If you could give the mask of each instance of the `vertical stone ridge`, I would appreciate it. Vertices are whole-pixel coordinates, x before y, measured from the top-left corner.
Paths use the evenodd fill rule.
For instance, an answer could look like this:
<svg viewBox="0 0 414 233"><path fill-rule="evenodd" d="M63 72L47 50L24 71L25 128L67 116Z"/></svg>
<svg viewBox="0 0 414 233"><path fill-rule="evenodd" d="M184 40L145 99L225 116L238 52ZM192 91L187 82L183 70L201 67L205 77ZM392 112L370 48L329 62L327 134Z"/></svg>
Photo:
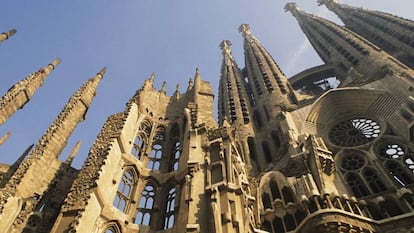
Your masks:
<svg viewBox="0 0 414 233"><path fill-rule="evenodd" d="M66 145L69 137L77 126L77 124L83 120L88 109L96 93L96 89L106 70L102 69L97 75L89 80L78 89L70 98L68 102L52 124L38 142L33 149L26 160L24 160L4 186L1 188L0 203L0 213L2 212L4 205L9 197L15 194L17 189L22 188L18 193L23 197L29 197L36 193L41 195L46 189L49 181L47 176L42 176L42 171L32 165L35 163L42 167L47 168L56 161L61 152ZM31 182L30 178L24 179L26 176L39 177L38 184L36 188L26 189L31 185L21 181Z"/></svg>

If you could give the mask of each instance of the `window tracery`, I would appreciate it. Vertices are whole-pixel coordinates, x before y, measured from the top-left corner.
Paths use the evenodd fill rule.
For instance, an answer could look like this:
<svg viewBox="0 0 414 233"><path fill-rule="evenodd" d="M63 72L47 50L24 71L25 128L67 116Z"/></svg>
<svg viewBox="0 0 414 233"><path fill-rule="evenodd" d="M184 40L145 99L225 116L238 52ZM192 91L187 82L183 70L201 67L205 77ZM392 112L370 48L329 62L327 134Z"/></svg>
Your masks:
<svg viewBox="0 0 414 233"><path fill-rule="evenodd" d="M174 146L173 155L173 159L171 165L172 163L172 167L171 171L177 171L178 169L179 164L179 160L181 153L180 143L181 142L177 141Z"/></svg>
<svg viewBox="0 0 414 233"><path fill-rule="evenodd" d="M372 141L379 136L381 132L381 128L378 122L368 118L352 118L354 119L349 119L341 122L337 124L330 130L329 134L329 138L333 144L343 147L350 147L362 145Z"/></svg>
<svg viewBox="0 0 414 233"><path fill-rule="evenodd" d="M139 207L138 205L139 210L136 216L135 221L134 223L142 225L149 225L150 223L151 213L154 205L155 195L155 189L153 185L147 185L142 192L142 195L139 202Z"/></svg>
<svg viewBox="0 0 414 233"><path fill-rule="evenodd" d="M146 142L143 135L138 135L135 139L131 153L134 157L135 156L139 161L140 159L144 153L144 149L145 149Z"/></svg>
<svg viewBox="0 0 414 233"><path fill-rule="evenodd" d="M136 178L132 169L127 169L124 173L119 184L113 204L115 207L125 213L126 213L133 197L136 186L137 178Z"/></svg>
<svg viewBox="0 0 414 233"><path fill-rule="evenodd" d="M395 142L391 141L393 142L389 142L381 144L378 150L379 156L386 159L384 163L384 167L397 184L404 186L414 183L414 161L412 155L407 155L407 148L404 144Z"/></svg>
<svg viewBox="0 0 414 233"><path fill-rule="evenodd" d="M162 158L162 145L161 145L157 143L153 145L152 148L151 152L149 156L149 161L147 165L147 168L153 170L159 170L160 168L160 161Z"/></svg>
<svg viewBox="0 0 414 233"><path fill-rule="evenodd" d="M175 189L174 187L170 189L167 196L167 200L165 214L164 229L168 229L173 227L174 226L175 216L175 205L176 191L176 187Z"/></svg>

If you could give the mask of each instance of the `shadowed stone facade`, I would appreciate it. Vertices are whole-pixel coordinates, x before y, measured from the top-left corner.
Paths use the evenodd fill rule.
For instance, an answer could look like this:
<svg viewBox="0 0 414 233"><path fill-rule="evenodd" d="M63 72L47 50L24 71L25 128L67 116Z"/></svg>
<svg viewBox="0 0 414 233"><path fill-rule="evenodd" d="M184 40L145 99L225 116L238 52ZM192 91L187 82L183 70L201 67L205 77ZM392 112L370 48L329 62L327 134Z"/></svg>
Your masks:
<svg viewBox="0 0 414 233"><path fill-rule="evenodd" d="M414 232L414 72L405 58L410 58L409 49L406 55L382 48L383 43L373 44L370 37L358 31L373 26L358 21L356 29L342 27L320 17L304 12L293 3L288 3L285 8L296 18L301 28L325 64L301 72L290 80L286 77L272 56L252 33L248 24L242 24L239 29L244 41L245 68L239 68L231 50L231 41L225 40L220 43L223 56L218 95L218 122L213 114L214 94L209 83L202 80L198 68L183 94L179 86L172 96L165 95L166 83L158 90L153 86L155 74L151 75L126 104L125 111L109 116L96 139L81 169L72 168L71 163L79 147L79 142L66 161L60 161L58 157L77 124L83 120L105 71L105 68L78 89L36 145L31 145L12 165L0 164L0 228L7 232L23 232L164 233L181 232L194 233L295 232L300 233L327 232L396 233ZM55 61L13 86L0 101L1 125L27 102L60 60ZM412 21L387 14L345 6L331 0L320 0L319 4L325 4L345 21L356 15L365 21L384 21L404 26L393 28L406 37L400 40L411 46L413 40ZM337 88L331 87L329 78L341 82ZM0 138L0 145L7 141L8 133ZM9 37L11 33L3 33L0 42ZM385 34L381 40L393 42Z"/></svg>

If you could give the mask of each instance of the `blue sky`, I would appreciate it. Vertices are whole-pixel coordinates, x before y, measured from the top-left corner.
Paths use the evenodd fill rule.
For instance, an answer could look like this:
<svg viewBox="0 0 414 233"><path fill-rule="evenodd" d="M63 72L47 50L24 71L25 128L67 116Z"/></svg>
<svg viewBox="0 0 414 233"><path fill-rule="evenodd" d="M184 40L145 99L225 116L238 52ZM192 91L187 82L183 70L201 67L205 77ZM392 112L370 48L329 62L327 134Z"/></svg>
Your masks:
<svg viewBox="0 0 414 233"><path fill-rule="evenodd" d="M98 89L98 93L87 115L86 121L80 123L61 156L62 161L66 158L77 141L82 140L81 148L74 164L76 168L80 167L106 118L110 115L124 110L125 104L151 73L156 72L155 86L160 89L162 81L167 81L167 93L171 95L177 83L181 83L181 92L185 91L189 78L194 76L196 67L199 67L202 79L210 81L215 92L217 91L221 58L219 44L224 38L233 42L232 50L239 66L244 67L242 39L237 29L240 24L249 23L253 33L271 53L288 77L313 66L321 64L320 60L307 42L297 23L290 13L284 12L285 1L275 0L212 0L204 1L176 0L172 1L148 0L73 0L69 1L23 0L3 0L0 9L0 33L16 27L18 33L0 45L0 66L1 72L0 95L4 94L9 87L29 74L44 66L58 56L63 61L49 77L28 104L0 128L0 135L4 135L8 130L13 132L6 144L0 146L0 162L11 164L31 143L36 143L61 110L69 98L83 82L95 75L102 67L107 66L107 72ZM391 1L387 0L343 0L342 3L389 12L413 20L414 1L410 0ZM298 6L304 10L339 22L336 17L323 6L318 7L315 0L297 0Z"/></svg>

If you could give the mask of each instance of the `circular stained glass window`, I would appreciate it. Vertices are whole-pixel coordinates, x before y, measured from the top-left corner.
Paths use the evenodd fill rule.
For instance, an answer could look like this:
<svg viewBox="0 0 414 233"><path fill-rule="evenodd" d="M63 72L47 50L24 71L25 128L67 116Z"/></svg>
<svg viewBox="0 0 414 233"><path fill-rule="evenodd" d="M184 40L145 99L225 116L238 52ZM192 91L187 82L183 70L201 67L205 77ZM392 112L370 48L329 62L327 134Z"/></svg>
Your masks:
<svg viewBox="0 0 414 233"><path fill-rule="evenodd" d="M404 147L396 143L389 143L381 148L380 151L380 155L384 157L389 158L397 159L405 155L405 151Z"/></svg>
<svg viewBox="0 0 414 233"><path fill-rule="evenodd" d="M334 126L329 133L329 137L332 143L338 146L349 147L362 145L372 141L380 135L381 129L379 123L371 119L365 118L355 118L349 120L343 121Z"/></svg>
<svg viewBox="0 0 414 233"><path fill-rule="evenodd" d="M346 154L342 160L341 167L345 170L351 171L352 170L356 170L362 168L365 164L365 160L361 155L355 154Z"/></svg>

